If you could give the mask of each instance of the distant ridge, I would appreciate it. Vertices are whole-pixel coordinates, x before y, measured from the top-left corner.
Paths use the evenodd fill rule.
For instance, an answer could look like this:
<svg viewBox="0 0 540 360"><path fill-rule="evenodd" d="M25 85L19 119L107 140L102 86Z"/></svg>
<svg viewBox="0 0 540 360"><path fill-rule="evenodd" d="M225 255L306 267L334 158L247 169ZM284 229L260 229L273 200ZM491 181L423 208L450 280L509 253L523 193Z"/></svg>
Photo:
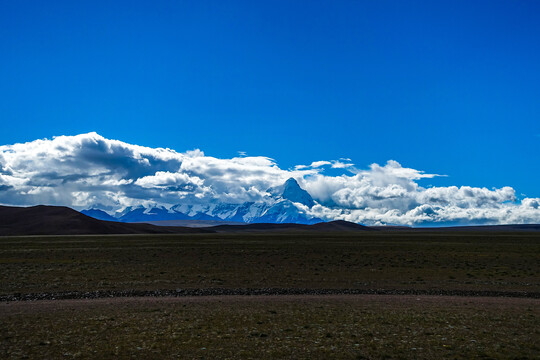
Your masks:
<svg viewBox="0 0 540 360"><path fill-rule="evenodd" d="M35 235L81 235L104 234L167 234L200 233L266 231L275 232L292 230L329 232L342 231L374 231L371 228L357 224L339 220L311 225L288 223L260 223L233 225L222 225L202 228L198 227L168 226L157 226L145 223L125 223L101 220L93 218L67 207L39 205L30 207L22 207L0 206L0 236Z"/></svg>
<svg viewBox="0 0 540 360"><path fill-rule="evenodd" d="M150 224L158 226L179 226L195 228L204 228L213 227L221 225L245 225L246 223L228 221L210 220L194 220L188 219L186 220L172 220L150 221L145 221L144 223Z"/></svg>
<svg viewBox="0 0 540 360"><path fill-rule="evenodd" d="M291 223L258 223L234 225L222 225L209 227L157 226L145 223L124 223L94 219L68 207L39 205L31 207L20 207L0 206L0 236L23 235L80 235L103 234L179 234L202 233L245 232L278 232L301 231L332 232L391 232L395 231L408 232L445 232L468 231L499 232L540 232L540 224L520 225L470 226L430 228L384 227L370 227L341 220L322 222L311 225Z"/></svg>
<svg viewBox="0 0 540 360"><path fill-rule="evenodd" d="M0 236L17 235L76 235L99 234L132 234L187 233L208 232L202 229L182 227L160 227L148 224L130 224L100 220L85 215L68 207L38 205L31 207L18 207L0 206Z"/></svg>
<svg viewBox="0 0 540 360"><path fill-rule="evenodd" d="M310 226L311 230L328 231L377 231L376 229L366 226L355 223L342 220L334 220L336 221L324 222L318 223Z"/></svg>
<svg viewBox="0 0 540 360"><path fill-rule="evenodd" d="M282 224L266 223L260 223L241 225L223 225L211 227L210 229L220 232L256 231L278 231L301 230L309 231L330 232L359 231L378 231L369 227L341 220L335 220L337 221L323 222L310 225L289 223Z"/></svg>

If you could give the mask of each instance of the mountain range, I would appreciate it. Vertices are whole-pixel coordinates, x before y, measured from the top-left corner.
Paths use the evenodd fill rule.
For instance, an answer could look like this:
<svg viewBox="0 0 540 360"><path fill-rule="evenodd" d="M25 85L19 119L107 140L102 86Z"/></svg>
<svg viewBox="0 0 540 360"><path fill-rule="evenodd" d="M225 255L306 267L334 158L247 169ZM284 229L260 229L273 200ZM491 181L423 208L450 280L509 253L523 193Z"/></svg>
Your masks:
<svg viewBox="0 0 540 360"><path fill-rule="evenodd" d="M374 227L369 227L341 220L317 223L312 225L292 223L262 223L221 225L202 228L198 227L174 226L155 226L151 224L127 223L99 220L85 215L68 207L39 205L30 207L0 206L0 236L41 235L76 235L107 234L173 234L210 233L291 232L354 232L358 233L395 231L402 232L447 232L451 231L478 232L540 232L540 224L524 225L474 226L443 228Z"/></svg>
<svg viewBox="0 0 540 360"><path fill-rule="evenodd" d="M267 190L268 196L261 202L247 202L236 204L214 202L206 204L178 204L168 208L160 206L145 207L141 205L128 207L114 214L110 214L98 208L92 208L80 211L86 215L100 220L126 222L146 222L182 220L222 221L244 223L280 223L313 224L322 222L322 219L313 217L307 214L304 209L313 207L316 203L308 192L300 187L298 183L294 178L290 178L284 184Z"/></svg>
<svg viewBox="0 0 540 360"><path fill-rule="evenodd" d="M301 231L340 232L373 231L373 229L360 225L343 221L324 222L311 225L291 223L287 224L265 224L259 223L235 225L222 225L202 228L198 227L174 226L159 226L143 223L124 223L116 221L108 221L95 219L70 208L61 206L49 206L41 205L29 207L0 206L0 236L41 235L75 235L110 234L180 234L203 233L238 232L280 232Z"/></svg>

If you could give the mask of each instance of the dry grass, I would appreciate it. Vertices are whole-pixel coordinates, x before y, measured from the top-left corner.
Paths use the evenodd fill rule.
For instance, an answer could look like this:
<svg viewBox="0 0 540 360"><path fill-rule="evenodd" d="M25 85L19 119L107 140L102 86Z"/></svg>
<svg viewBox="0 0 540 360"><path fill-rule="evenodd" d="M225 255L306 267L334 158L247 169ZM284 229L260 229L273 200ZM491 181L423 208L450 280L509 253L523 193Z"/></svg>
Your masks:
<svg viewBox="0 0 540 360"><path fill-rule="evenodd" d="M302 296L166 298L124 298L91 300L31 301L0 304L0 359L115 358L178 359L221 358L272 359L276 358L313 359L344 358L400 359L540 358L538 317L540 301L534 299L380 296ZM198 288L266 288L437 289L452 290L539 291L540 240L537 234L481 234L477 233L431 234L392 233L346 234L297 233L293 234L251 234L29 237L0 238L0 294L67 291Z"/></svg>
<svg viewBox="0 0 540 360"><path fill-rule="evenodd" d="M0 357L4 359L117 358L134 358L157 359L168 358L191 359L235 358L270 359L278 358L317 359L339 358L356 359L414 358L419 359L458 358L503 359L514 358L531 359L540 357L538 319L540 314L538 300L528 299L385 296L342 296L286 297L236 297L85 300L45 301L41 302L0 304Z"/></svg>
<svg viewBox="0 0 540 360"><path fill-rule="evenodd" d="M503 234L456 233L450 234L370 233L340 234L299 233L295 234L231 234L185 235L80 236L0 238L0 294L59 291L123 290L128 289L147 290L189 288L250 288L273 287L283 288L436 289L455 290L540 291L540 236L534 233L524 234L515 233Z"/></svg>

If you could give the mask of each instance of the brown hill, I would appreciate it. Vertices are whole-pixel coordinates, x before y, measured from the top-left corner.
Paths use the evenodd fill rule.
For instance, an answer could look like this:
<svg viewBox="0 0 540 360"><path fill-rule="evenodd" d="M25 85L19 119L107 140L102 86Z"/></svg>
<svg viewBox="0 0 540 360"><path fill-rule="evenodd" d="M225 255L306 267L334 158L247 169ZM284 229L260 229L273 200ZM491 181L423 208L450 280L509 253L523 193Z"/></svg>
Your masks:
<svg viewBox="0 0 540 360"><path fill-rule="evenodd" d="M374 231L374 229L354 223L341 220L337 220L337 221L323 222L311 225L298 224L292 223L277 224L271 223L259 223L240 225L223 225L211 227L210 229L220 232L236 232L249 231L253 232L260 231L316 231L325 232L348 231Z"/></svg>
<svg viewBox="0 0 540 360"><path fill-rule="evenodd" d="M196 228L204 228L217 226L222 225L244 225L247 223L239 222L228 221L208 220L199 220L186 219L182 220L169 220L149 221L141 222L143 223L150 224L158 226L174 226L172 227L180 226Z"/></svg>
<svg viewBox="0 0 540 360"><path fill-rule="evenodd" d="M317 223L317 224L310 225L310 230L327 231L376 231L376 229L366 226L355 223L342 220L336 220L334 221Z"/></svg>
<svg viewBox="0 0 540 360"><path fill-rule="evenodd" d="M98 220L87 216L67 207L38 205L31 207L18 207L0 206L0 236L17 235L59 235L92 234L116 234L189 233L211 232L207 230L184 227L174 227L156 226L148 224L132 224Z"/></svg>

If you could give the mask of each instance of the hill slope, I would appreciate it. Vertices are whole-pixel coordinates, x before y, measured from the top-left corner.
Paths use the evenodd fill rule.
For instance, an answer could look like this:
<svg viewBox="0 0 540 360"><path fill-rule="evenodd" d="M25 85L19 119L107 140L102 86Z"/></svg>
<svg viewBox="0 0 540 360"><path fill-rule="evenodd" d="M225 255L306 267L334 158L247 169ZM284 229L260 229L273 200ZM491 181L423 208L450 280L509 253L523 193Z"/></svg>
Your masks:
<svg viewBox="0 0 540 360"><path fill-rule="evenodd" d="M377 230L365 226L354 223L341 220L335 220L337 221L323 222L310 225L293 223L258 223L242 225L223 225L211 227L209 229L221 232L231 232L254 231L263 231L267 232L272 231L290 231L292 230L299 231L340 232L345 231L375 231Z"/></svg>
<svg viewBox="0 0 540 360"><path fill-rule="evenodd" d="M130 224L100 220L87 216L67 207L51 206L40 205L31 207L18 207L0 206L0 236L15 235L53 235L98 234L137 234L160 233L186 233L209 232L205 230L182 227L160 227L148 224Z"/></svg>

